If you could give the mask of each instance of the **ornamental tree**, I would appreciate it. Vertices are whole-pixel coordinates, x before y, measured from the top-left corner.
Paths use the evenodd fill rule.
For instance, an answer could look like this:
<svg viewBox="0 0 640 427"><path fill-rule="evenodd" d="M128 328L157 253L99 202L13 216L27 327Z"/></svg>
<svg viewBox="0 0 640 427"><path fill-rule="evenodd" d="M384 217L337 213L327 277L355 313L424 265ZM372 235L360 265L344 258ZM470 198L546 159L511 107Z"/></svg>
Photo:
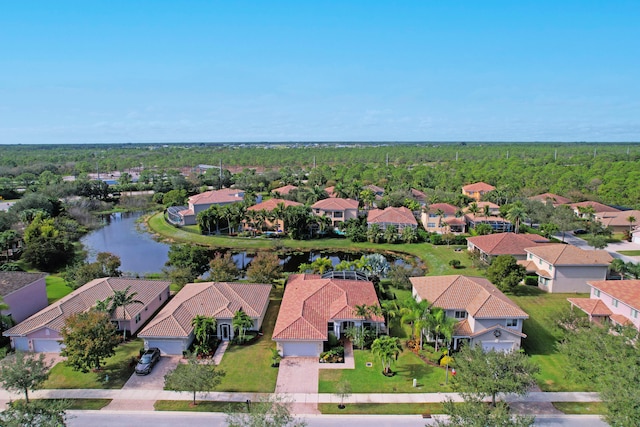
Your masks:
<svg viewBox="0 0 640 427"><path fill-rule="evenodd" d="M38 390L47 379L49 375L48 371L50 366L44 361L44 354L25 353L18 350L13 358L5 358L0 366L0 382L6 390L20 392L24 392L26 404L29 404L29 390Z"/></svg>

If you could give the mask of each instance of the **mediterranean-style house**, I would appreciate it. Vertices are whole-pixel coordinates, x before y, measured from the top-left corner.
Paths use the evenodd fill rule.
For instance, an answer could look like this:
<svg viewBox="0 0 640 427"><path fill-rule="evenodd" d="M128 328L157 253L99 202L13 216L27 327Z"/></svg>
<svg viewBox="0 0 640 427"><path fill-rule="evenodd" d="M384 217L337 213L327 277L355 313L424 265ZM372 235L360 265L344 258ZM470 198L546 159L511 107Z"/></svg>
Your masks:
<svg viewBox="0 0 640 427"><path fill-rule="evenodd" d="M171 282L125 278L99 278L91 281L13 327L2 334L11 338L11 347L17 350L41 352L57 352L61 351L62 330L66 319L72 315L89 310L95 306L97 301L105 299L113 295L115 291L123 291L129 287L129 293L136 293L134 299L139 300L143 304L130 304L124 308L118 307L111 316L112 322L117 324L118 329L134 334L160 307L168 301L170 293L169 286Z"/></svg>
<svg viewBox="0 0 640 427"><path fill-rule="evenodd" d="M613 259L609 253L603 250L584 250L571 245L559 243L526 248L527 256L526 261L522 262L528 273L534 273L538 275L538 287L547 292L554 293L589 292L589 287L586 281L606 279L609 265Z"/></svg>
<svg viewBox="0 0 640 427"><path fill-rule="evenodd" d="M631 233L636 225L640 224L640 210L628 210L626 211L607 211L595 213L595 219L599 221L603 227L609 227L615 233L621 233L627 231Z"/></svg>
<svg viewBox="0 0 640 427"><path fill-rule="evenodd" d="M379 209L373 209L368 211L367 220L368 227L370 227L374 224L377 224L381 230L386 230L387 227L391 225L395 226L398 232L400 232L407 227L416 229L418 224L411 210L405 207L388 207L383 210Z"/></svg>
<svg viewBox="0 0 640 427"><path fill-rule="evenodd" d="M525 249L539 245L548 244L550 241L542 236L535 234L517 234L510 232L500 233L477 236L467 238L467 250L471 252L478 252L480 259L489 265L495 257L502 255L510 255L514 257L518 260L526 260L527 256Z"/></svg>
<svg viewBox="0 0 640 427"><path fill-rule="evenodd" d="M144 342L145 348L155 347L159 348L162 354L179 355L188 350L194 338L192 320L198 315L216 318L216 333L218 338L224 341L233 339L235 332L232 325L232 321L236 312L242 310L253 319L253 330L260 330L268 307L271 284L256 284L207 282L205 283L191 283L184 286L173 298L148 324L138 335Z"/></svg>
<svg viewBox="0 0 640 427"><path fill-rule="evenodd" d="M302 203L283 199L273 198L247 208L247 212L257 212L264 211L269 213L278 208L286 208L290 206L302 206ZM275 218L273 219L266 219L264 224L268 227L273 228L278 232L286 232L283 218ZM246 220L245 222L245 229L246 227Z"/></svg>
<svg viewBox="0 0 640 427"><path fill-rule="evenodd" d="M493 186L484 182L476 182L478 183L469 184L462 187L462 194L463 194L479 202L485 194L496 189L497 188Z"/></svg>
<svg viewBox="0 0 640 427"><path fill-rule="evenodd" d="M598 202L592 201L582 201L584 202L573 203L569 205L576 215L582 218L589 218L590 213L584 213L584 210L587 209L591 210L594 215L601 212L619 212L620 210L603 204Z"/></svg>
<svg viewBox="0 0 640 427"><path fill-rule="evenodd" d="M591 281L587 283L590 288L590 298L567 298L572 307L577 307L583 311L588 315L590 320L601 322L604 320L609 320L618 325L633 325L635 328L640 329L640 317L638 313L640 312L640 280L613 280Z"/></svg>
<svg viewBox="0 0 640 427"><path fill-rule="evenodd" d="M565 197L561 196L551 193L545 193L538 195L529 197L528 200L539 201L545 204L551 204L555 207L561 205L570 204L571 200Z"/></svg>
<svg viewBox="0 0 640 427"><path fill-rule="evenodd" d="M48 304L45 279L47 275L43 273L15 272L8 272L0 271L0 296L9 308L0 312L2 315L11 316L14 322L18 323L22 321L46 307Z"/></svg>
<svg viewBox="0 0 640 427"><path fill-rule="evenodd" d="M441 234L450 233L463 233L466 229L466 221L462 215L460 209L453 205L446 203L435 203L422 210L421 221L426 231Z"/></svg>
<svg viewBox="0 0 640 427"><path fill-rule="evenodd" d="M318 201L311 206L313 214L320 216L325 216L331 219L332 226L335 227L340 223L353 218L357 218L358 214L358 208L359 202L356 200L330 197Z"/></svg>
<svg viewBox="0 0 640 427"><path fill-rule="evenodd" d="M461 344L480 345L486 351L492 350L510 352L521 348L521 339L527 337L522 331L523 322L529 316L485 278L456 275L445 276L415 277L410 278L412 285L412 295L419 302L425 299L432 306L444 309L446 316L457 320L453 335L453 350L458 349Z"/></svg>
<svg viewBox="0 0 640 427"><path fill-rule="evenodd" d="M217 205L221 206L244 201L245 190L227 188L225 189L208 191L192 196L188 200L188 207L174 207L167 209L167 217L170 222L177 225L195 225L198 213L204 211L213 205ZM261 202L261 196L258 196L257 202Z"/></svg>
<svg viewBox="0 0 640 427"><path fill-rule="evenodd" d="M328 339L330 332L338 338L342 337L346 329L353 326L374 328L380 331L384 331L384 317L373 314L366 317L356 314L356 306L380 306L373 283L367 280L354 280L324 276L312 274L294 274L289 276L273 334L273 339L277 344L281 356L318 357L323 350L323 345Z"/></svg>
<svg viewBox="0 0 640 427"><path fill-rule="evenodd" d="M464 216L467 224L468 229L472 229L476 228L479 224L487 224L492 227L493 233L500 233L509 232L513 231L514 227L510 221L506 219L496 215L492 215L486 216L481 212L477 214L467 213L466 212Z"/></svg>
<svg viewBox="0 0 640 427"><path fill-rule="evenodd" d="M276 197L279 197L288 195L291 191L299 189L298 188L298 187L294 185L284 185L286 186L279 187L272 190L271 191L272 194L276 195Z"/></svg>

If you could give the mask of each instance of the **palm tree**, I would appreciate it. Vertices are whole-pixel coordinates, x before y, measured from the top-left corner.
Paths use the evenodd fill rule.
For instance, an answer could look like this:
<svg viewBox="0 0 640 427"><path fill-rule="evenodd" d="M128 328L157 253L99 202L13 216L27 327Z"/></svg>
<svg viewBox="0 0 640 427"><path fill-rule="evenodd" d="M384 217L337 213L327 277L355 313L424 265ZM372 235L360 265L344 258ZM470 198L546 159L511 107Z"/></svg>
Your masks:
<svg viewBox="0 0 640 427"><path fill-rule="evenodd" d="M391 365L393 362L401 352L401 350L398 338L387 336L382 336L373 341L371 348L372 353L380 357L383 367L383 374L386 375L390 374L391 370Z"/></svg>
<svg viewBox="0 0 640 427"><path fill-rule="evenodd" d="M370 224L367 230L367 240L371 243L379 243L381 235L381 230L379 224L375 223L371 224Z"/></svg>
<svg viewBox="0 0 640 427"><path fill-rule="evenodd" d="M201 348L209 349L209 338L210 334L216 330L216 318L201 315L197 315L197 316L193 318L191 324L193 328L194 335Z"/></svg>
<svg viewBox="0 0 640 427"><path fill-rule="evenodd" d="M445 212L441 209L437 209L435 213L435 215L439 218L438 227L439 228L443 227L442 226L442 222L445 215Z"/></svg>
<svg viewBox="0 0 640 427"><path fill-rule="evenodd" d="M628 271L628 266L622 259L616 258L610 263L609 268L610 270L617 273L621 276L622 279L624 279L625 275Z"/></svg>
<svg viewBox="0 0 640 427"><path fill-rule="evenodd" d="M109 297L103 300L97 300L96 303L95 307L94 307L96 311L109 312L111 303L112 297Z"/></svg>
<svg viewBox="0 0 640 427"><path fill-rule="evenodd" d="M253 319L246 313L241 309L236 312L232 320L232 325L233 329L238 331L238 338L239 342L243 342L245 337L246 331L252 327L253 327Z"/></svg>
<svg viewBox="0 0 640 427"><path fill-rule="evenodd" d="M438 347L439 337L441 334L450 340L454 328L456 323L455 319L446 316L446 312L441 308L435 307L431 312L429 316L430 329L433 333L435 342L435 349L437 353Z"/></svg>
<svg viewBox="0 0 640 427"><path fill-rule="evenodd" d="M486 221L490 215L491 216L490 206L488 205L484 205L483 208L483 215L485 219Z"/></svg>
<svg viewBox="0 0 640 427"><path fill-rule="evenodd" d="M520 223L526 219L526 211L521 205L515 204L507 211L506 219L515 224L515 228L514 232L517 234L519 230Z"/></svg>
<svg viewBox="0 0 640 427"><path fill-rule="evenodd" d="M477 202L473 202L469 205L468 210L469 212L474 215L474 217L479 213L479 209L480 210L478 205Z"/></svg>
<svg viewBox="0 0 640 427"><path fill-rule="evenodd" d="M401 235L401 239L406 243L412 243L417 241L418 237L417 229L413 227L407 226L403 228Z"/></svg>
<svg viewBox="0 0 640 427"><path fill-rule="evenodd" d="M0 250L4 251L6 258L6 262L9 262L9 253L14 244L18 241L19 237L18 233L14 230L9 229L4 231L0 235Z"/></svg>
<svg viewBox="0 0 640 427"><path fill-rule="evenodd" d="M127 306L134 304L143 304L143 302L139 300L135 299L137 292L130 292L131 285L122 290L115 290L114 294L111 298L110 313L113 315L119 307L122 307L123 311L122 319L125 319L125 314ZM123 340L126 340L126 323L123 323Z"/></svg>
<svg viewBox="0 0 640 427"><path fill-rule="evenodd" d="M629 233L631 234L633 230L633 226L636 221L636 217L634 216L630 216L625 219L629 222L630 229L629 227Z"/></svg>
<svg viewBox="0 0 640 427"><path fill-rule="evenodd" d="M375 200L375 193L370 189L366 188L360 193L360 197L365 206L369 209L371 209Z"/></svg>
<svg viewBox="0 0 640 427"><path fill-rule="evenodd" d="M397 228L395 225L391 224L385 228L384 233L384 237L387 243L394 243L396 242L398 237Z"/></svg>

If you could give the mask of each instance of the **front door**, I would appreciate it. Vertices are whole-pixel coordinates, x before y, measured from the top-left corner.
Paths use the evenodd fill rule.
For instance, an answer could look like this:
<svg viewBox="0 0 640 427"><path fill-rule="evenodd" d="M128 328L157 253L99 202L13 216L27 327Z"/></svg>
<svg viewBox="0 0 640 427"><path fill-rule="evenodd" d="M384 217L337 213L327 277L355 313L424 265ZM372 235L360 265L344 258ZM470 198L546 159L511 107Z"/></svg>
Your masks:
<svg viewBox="0 0 640 427"><path fill-rule="evenodd" d="M224 341L228 341L230 338L230 328L228 324L222 324L221 327L222 340Z"/></svg>

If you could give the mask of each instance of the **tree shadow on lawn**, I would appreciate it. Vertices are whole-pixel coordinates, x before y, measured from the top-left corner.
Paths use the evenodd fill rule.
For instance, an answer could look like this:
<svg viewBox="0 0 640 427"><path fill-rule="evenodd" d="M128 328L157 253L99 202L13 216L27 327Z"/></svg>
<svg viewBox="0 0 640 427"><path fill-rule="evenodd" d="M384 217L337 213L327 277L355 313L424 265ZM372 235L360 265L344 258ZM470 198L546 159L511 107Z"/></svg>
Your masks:
<svg viewBox="0 0 640 427"><path fill-rule="evenodd" d="M393 367L391 368L395 373L408 382L412 383L413 379L418 379L418 386L422 387L424 384L420 382L430 374L431 369L437 369L435 368L424 364L414 363L410 363L399 366Z"/></svg>
<svg viewBox="0 0 640 427"><path fill-rule="evenodd" d="M511 290L508 294L515 296L521 297L534 296L539 296L547 293L536 286L522 285L518 285Z"/></svg>
<svg viewBox="0 0 640 427"><path fill-rule="evenodd" d="M523 333L527 334L527 338L523 340L523 347L527 354L531 355L535 354L542 355L548 355L557 353L556 347L557 341L556 337L548 331L548 329L540 322L530 317L531 318L524 320Z"/></svg>
<svg viewBox="0 0 640 427"><path fill-rule="evenodd" d="M112 363L105 366L102 370L94 373L98 376L98 382L102 382L105 388L111 389L114 388L118 389L123 387L130 377L134 374L135 366L129 359L124 360L116 363ZM108 377L108 381L104 380Z"/></svg>

